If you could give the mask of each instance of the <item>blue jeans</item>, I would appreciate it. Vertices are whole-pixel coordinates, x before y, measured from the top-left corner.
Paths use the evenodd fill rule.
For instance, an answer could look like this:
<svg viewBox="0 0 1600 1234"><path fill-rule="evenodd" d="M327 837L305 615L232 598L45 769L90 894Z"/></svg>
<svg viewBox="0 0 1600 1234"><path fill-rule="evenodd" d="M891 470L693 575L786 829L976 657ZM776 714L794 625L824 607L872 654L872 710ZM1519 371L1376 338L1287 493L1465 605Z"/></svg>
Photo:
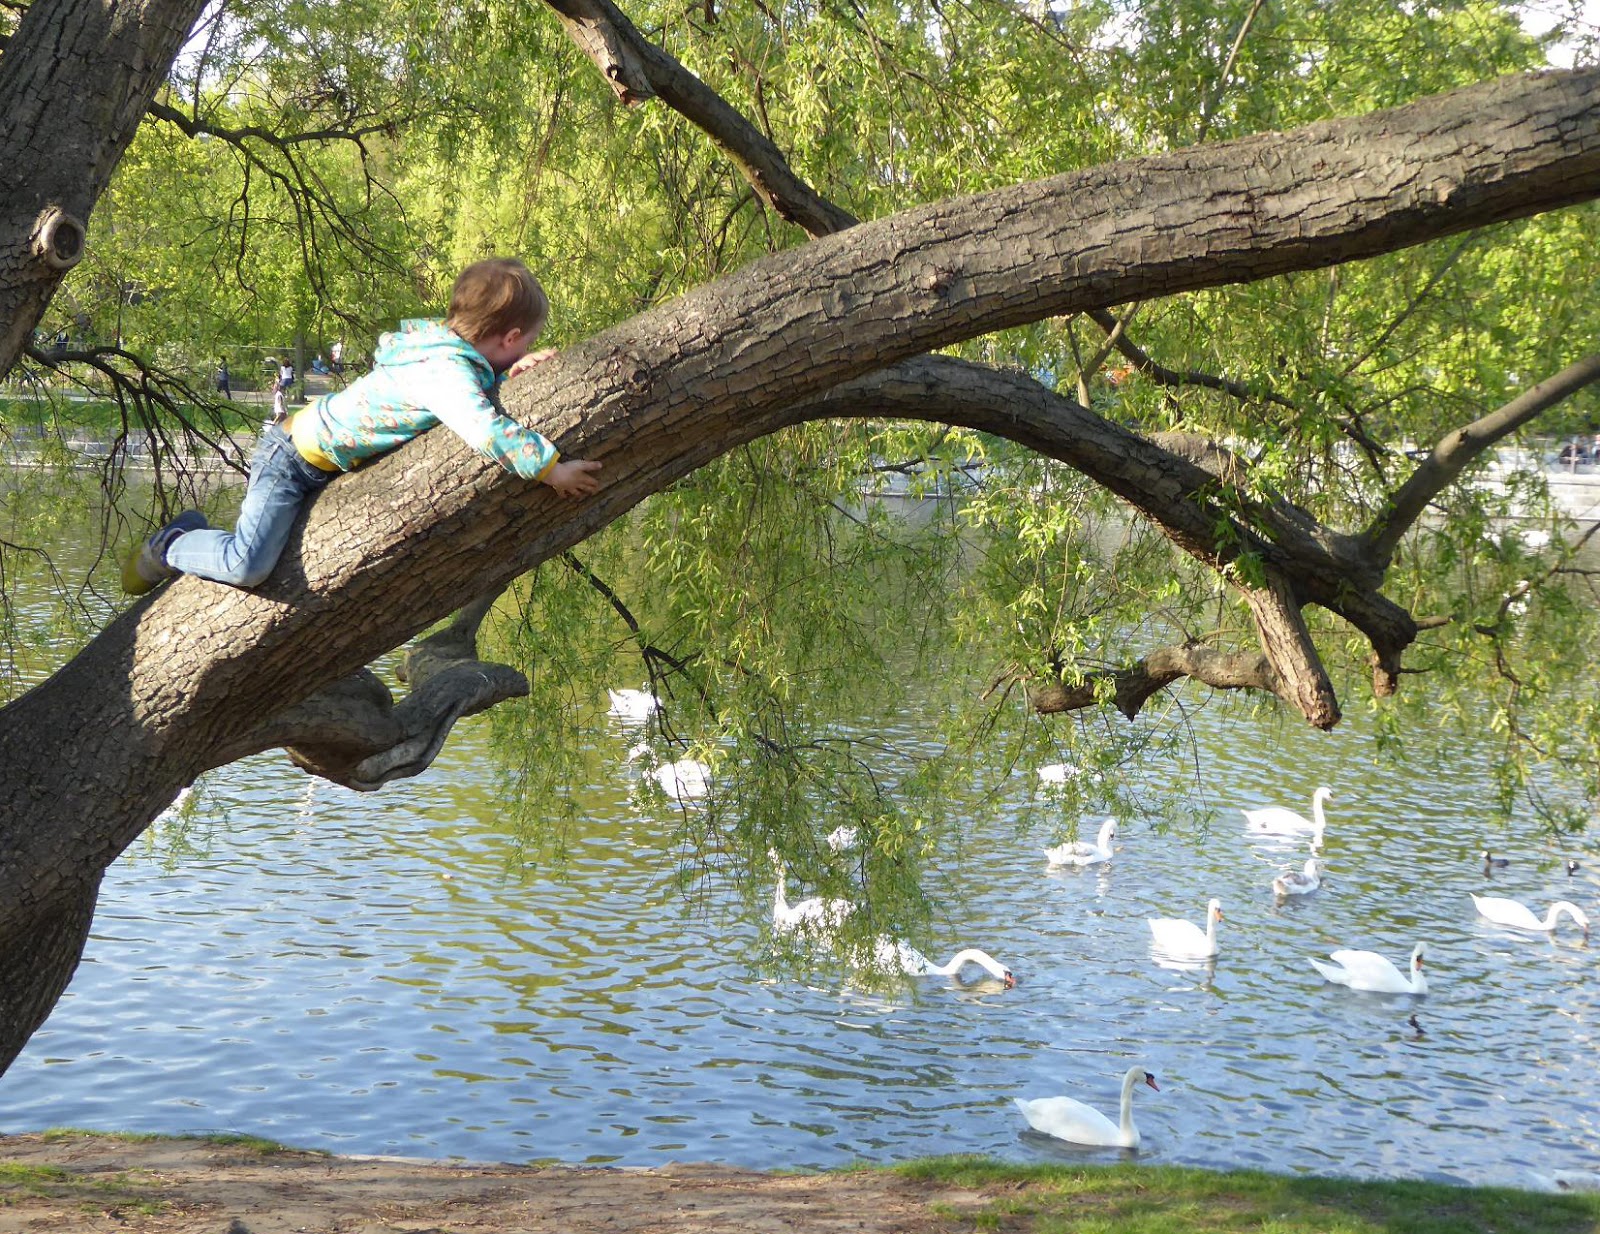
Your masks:
<svg viewBox="0 0 1600 1234"><path fill-rule="evenodd" d="M174 540L166 554L167 564L178 571L241 587L252 587L267 579L282 552L293 525L303 505L339 473L323 471L303 459L282 426L274 424L263 430L253 455L248 484L234 531L206 530L188 532Z"/></svg>

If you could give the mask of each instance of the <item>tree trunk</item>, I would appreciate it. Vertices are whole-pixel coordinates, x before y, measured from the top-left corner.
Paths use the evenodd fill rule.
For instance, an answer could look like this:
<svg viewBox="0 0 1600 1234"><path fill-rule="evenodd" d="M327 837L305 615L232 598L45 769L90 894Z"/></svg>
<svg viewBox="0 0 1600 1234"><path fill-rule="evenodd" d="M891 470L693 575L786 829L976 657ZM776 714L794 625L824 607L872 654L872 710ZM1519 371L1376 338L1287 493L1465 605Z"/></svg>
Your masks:
<svg viewBox="0 0 1600 1234"><path fill-rule="evenodd" d="M137 0L109 4L102 0L38 0L26 7L0 58L0 376L9 371L67 270L82 257L90 214L204 5L202 0Z"/></svg>
<svg viewBox="0 0 1600 1234"><path fill-rule="evenodd" d="M245 747L263 719L298 703L443 617L590 535L654 492L739 444L816 413L815 399L840 383L961 339L1046 317L1349 260L1600 196L1600 71L1515 77L1370 117L1127 162L915 209L779 254L622 324L542 364L508 391L508 409L556 439L566 454L603 461L605 488L577 506L502 472L446 433L430 434L328 488L302 521L272 579L250 592L184 577L134 605L49 680L0 712L0 977L26 981L0 1004L0 1064L9 1065L69 979L102 872L187 782ZM973 410L967 423L1038 446L1050 431L1000 408ZM1403 610L1369 618L1403 647ZM1316 578L1294 576L1300 597L1315 599ZM1330 606L1344 602L1333 577L1322 581Z"/></svg>

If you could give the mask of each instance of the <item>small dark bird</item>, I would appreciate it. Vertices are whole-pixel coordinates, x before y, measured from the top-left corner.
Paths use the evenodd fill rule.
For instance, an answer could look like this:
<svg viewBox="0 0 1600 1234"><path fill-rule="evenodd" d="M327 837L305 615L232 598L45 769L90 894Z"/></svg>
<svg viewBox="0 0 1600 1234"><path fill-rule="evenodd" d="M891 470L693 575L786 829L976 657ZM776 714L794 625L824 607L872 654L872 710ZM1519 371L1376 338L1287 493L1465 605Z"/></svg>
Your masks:
<svg viewBox="0 0 1600 1234"><path fill-rule="evenodd" d="M1569 877L1574 876L1580 867L1580 863L1575 859L1568 859L1566 865L1566 872Z"/></svg>
<svg viewBox="0 0 1600 1234"><path fill-rule="evenodd" d="M1510 863L1508 858L1494 856L1491 850L1485 848L1482 853L1482 858L1486 869L1501 868L1507 867Z"/></svg>
<svg viewBox="0 0 1600 1234"><path fill-rule="evenodd" d="M1408 1022L1414 1031L1416 1039L1419 1039L1426 1035L1424 1030L1415 1014L1413 1014L1408 1018Z"/></svg>

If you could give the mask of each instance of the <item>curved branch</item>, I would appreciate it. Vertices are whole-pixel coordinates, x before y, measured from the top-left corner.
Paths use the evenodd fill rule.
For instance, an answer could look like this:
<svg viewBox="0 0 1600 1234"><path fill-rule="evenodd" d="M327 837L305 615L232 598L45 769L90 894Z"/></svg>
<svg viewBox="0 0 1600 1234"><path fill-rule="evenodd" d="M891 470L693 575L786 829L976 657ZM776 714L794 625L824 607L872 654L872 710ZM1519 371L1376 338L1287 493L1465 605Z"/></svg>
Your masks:
<svg viewBox="0 0 1600 1234"><path fill-rule="evenodd" d="M1194 370L1179 372L1161 365L1127 336L1125 328L1126 319L1121 319L1105 309L1092 309L1086 315L1106 333L1109 345L1125 358L1134 368L1159 385L1173 387L1193 386L1225 393L1241 402L1267 402L1298 412L1298 405L1268 388L1251 386L1226 378Z"/></svg>
<svg viewBox="0 0 1600 1234"><path fill-rule="evenodd" d="M1429 503L1481 454L1549 408L1600 377L1600 353L1581 359L1490 413L1444 437L1392 497L1383 511L1371 524L1363 536L1374 559L1386 569L1402 537L1421 516Z"/></svg>
<svg viewBox="0 0 1600 1234"><path fill-rule="evenodd" d="M365 138L381 134L392 138L409 117L391 116L364 126L331 128L284 134L255 125L228 127L215 124L156 100L147 109L152 117L172 124L190 137L208 136L216 138L233 147L243 149L248 141L254 140L286 152L296 144L326 144L338 141L346 141L356 145L364 157L366 153Z"/></svg>
<svg viewBox="0 0 1600 1234"><path fill-rule="evenodd" d="M368 159L365 137L390 133L402 117L391 117L364 127L340 127L285 135L259 126L226 127L212 124L157 100L148 107L149 115L174 125L189 136L211 135L226 143L243 163L245 182L240 198L247 198L252 171L261 173L285 195L292 206L305 271L319 297L329 298L321 273L322 230L326 228L337 241L350 247L368 261L400 273L401 263L371 237L369 230L352 221L297 146L320 146L341 141L352 143L360 153L367 191L393 195L380 179L365 171ZM262 145L276 154L282 166L263 158L257 147Z"/></svg>
<svg viewBox="0 0 1600 1234"><path fill-rule="evenodd" d="M656 95L708 135L728 155L760 197L778 216L803 228L813 238L846 229L857 221L854 216L820 196L792 170L780 149L742 115L668 53L646 40L622 12L607 0L547 0L576 45L590 57L624 103L635 103Z"/></svg>

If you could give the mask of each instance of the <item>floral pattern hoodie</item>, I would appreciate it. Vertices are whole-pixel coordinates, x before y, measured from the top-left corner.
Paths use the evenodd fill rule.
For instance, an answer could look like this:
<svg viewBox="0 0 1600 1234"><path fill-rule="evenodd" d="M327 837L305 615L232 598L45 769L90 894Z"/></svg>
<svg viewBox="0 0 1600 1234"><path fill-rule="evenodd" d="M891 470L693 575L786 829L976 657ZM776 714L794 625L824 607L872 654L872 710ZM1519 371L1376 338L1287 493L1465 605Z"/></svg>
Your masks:
<svg viewBox="0 0 1600 1234"><path fill-rule="evenodd" d="M442 423L476 450L522 478L541 479L560 458L549 439L506 416L491 399L501 383L487 359L468 342L436 320L414 319L402 322L399 330L380 337L373 369L342 390L317 398L294 415L293 436L302 453L319 466L324 461L346 472Z"/></svg>

